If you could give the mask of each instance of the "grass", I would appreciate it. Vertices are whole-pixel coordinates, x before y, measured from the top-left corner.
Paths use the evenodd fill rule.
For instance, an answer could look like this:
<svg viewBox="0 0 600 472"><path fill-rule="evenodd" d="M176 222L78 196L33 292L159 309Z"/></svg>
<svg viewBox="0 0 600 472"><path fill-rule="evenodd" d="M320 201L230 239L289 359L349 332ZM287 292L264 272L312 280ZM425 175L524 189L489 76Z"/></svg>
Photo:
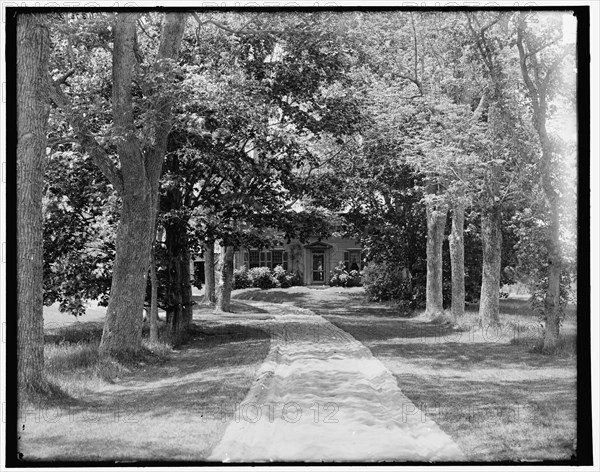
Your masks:
<svg viewBox="0 0 600 472"><path fill-rule="evenodd" d="M288 301L316 312L363 343L393 374L404 393L428 416L435 420L445 432L451 436L471 461L516 461L569 460L576 451L576 316L573 307L569 310L562 328L563 335L556 351L551 356L540 352L541 327L536 317L531 313L524 294L500 301L501 316L499 326L487 329L479 327L476 305L470 306L459 327L446 322L447 316L432 321L422 313L412 318L403 317L395 305L366 302L359 289L312 290L306 287L294 290L287 298L284 290L248 291L235 295L241 298L280 302Z"/></svg>
<svg viewBox="0 0 600 472"><path fill-rule="evenodd" d="M20 451L24 460L110 460L135 461L139 460L192 461L203 460L222 437L236 403L241 402L254 381L254 374L267 354L270 346L269 335L259 326L265 315L259 311L238 302L233 305L241 314L214 315L208 307L197 307L189 341L177 351L162 342L151 344L145 338L143 352L134 358L102 360L97 355L102 326L99 322L81 323L49 330L46 334L45 352L47 376L54 388L59 388L64 394L58 397L26 405L20 413Z"/></svg>

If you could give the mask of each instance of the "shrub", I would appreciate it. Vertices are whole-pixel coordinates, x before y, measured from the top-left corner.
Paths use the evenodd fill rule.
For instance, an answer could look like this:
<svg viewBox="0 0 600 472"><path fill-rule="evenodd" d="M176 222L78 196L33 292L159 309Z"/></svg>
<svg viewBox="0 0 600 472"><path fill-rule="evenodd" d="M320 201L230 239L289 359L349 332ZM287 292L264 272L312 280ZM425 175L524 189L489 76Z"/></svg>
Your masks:
<svg viewBox="0 0 600 472"><path fill-rule="evenodd" d="M375 301L385 301L394 299L399 300L414 300L410 279L403 273L402 267L391 263L384 262L380 263L370 262L362 272L362 283L368 298Z"/></svg>
<svg viewBox="0 0 600 472"><path fill-rule="evenodd" d="M268 267L257 267L249 270L248 275L252 283L252 286L263 289L276 288L281 287L280 283L273 275Z"/></svg>
<svg viewBox="0 0 600 472"><path fill-rule="evenodd" d="M294 273L287 272L280 264L271 271L268 267L260 267L248 269L244 266L234 270L233 287L234 290L252 287L264 289L275 288L288 288L294 286L299 286L303 285L303 279L302 274L298 272Z"/></svg>
<svg viewBox="0 0 600 472"><path fill-rule="evenodd" d="M341 262L331 271L330 280L329 282L330 286L336 286L349 287L356 286L360 285L361 281L359 272L355 270L349 271L351 272L346 271L343 261L339 261Z"/></svg>
<svg viewBox="0 0 600 472"><path fill-rule="evenodd" d="M233 279L233 290L252 287L253 283L248 270L244 265L239 268L234 270Z"/></svg>
<svg viewBox="0 0 600 472"><path fill-rule="evenodd" d="M304 284L303 274L301 272L297 271L295 273L291 275L291 286L303 286Z"/></svg>
<svg viewBox="0 0 600 472"><path fill-rule="evenodd" d="M278 265L273 269L272 273L273 277L277 280L281 288L287 288L292 287L294 279L294 275L291 274L284 270L282 266Z"/></svg>

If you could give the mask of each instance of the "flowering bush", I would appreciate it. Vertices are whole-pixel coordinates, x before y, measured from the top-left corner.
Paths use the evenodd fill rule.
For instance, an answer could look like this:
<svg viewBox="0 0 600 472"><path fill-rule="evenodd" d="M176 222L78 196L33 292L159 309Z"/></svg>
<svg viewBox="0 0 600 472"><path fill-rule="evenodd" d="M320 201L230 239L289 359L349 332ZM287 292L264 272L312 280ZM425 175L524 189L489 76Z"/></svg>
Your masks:
<svg viewBox="0 0 600 472"><path fill-rule="evenodd" d="M272 271L267 267L259 267L248 269L244 266L234 270L233 285L233 290L253 287L262 289L277 288L288 288L292 286L298 286L303 285L303 280L302 275L298 272L293 274L284 270L282 266L278 265Z"/></svg>
<svg viewBox="0 0 600 472"><path fill-rule="evenodd" d="M385 301L394 299L399 300L413 300L413 293L411 287L410 279L398 265L386 262L378 263L370 262L363 271L362 281L368 298L375 301Z"/></svg>
<svg viewBox="0 0 600 472"><path fill-rule="evenodd" d="M249 277L252 282L252 286L263 289L276 288L281 286L280 282L274 277L271 271L268 267L258 267L248 270Z"/></svg>
<svg viewBox="0 0 600 472"><path fill-rule="evenodd" d="M282 265L278 265L273 269L272 274L279 284L280 288L288 288L292 286L294 281L294 276L283 269Z"/></svg>
<svg viewBox="0 0 600 472"><path fill-rule="evenodd" d="M233 281L233 289L240 289L252 287L252 281L249 275L249 272L245 265L244 265L239 268L234 270Z"/></svg>
<svg viewBox="0 0 600 472"><path fill-rule="evenodd" d="M349 272L345 269L344 261L340 261L340 263L331 271L330 280L329 282L330 286L339 286L346 287L359 286L361 282L360 274L356 269Z"/></svg>

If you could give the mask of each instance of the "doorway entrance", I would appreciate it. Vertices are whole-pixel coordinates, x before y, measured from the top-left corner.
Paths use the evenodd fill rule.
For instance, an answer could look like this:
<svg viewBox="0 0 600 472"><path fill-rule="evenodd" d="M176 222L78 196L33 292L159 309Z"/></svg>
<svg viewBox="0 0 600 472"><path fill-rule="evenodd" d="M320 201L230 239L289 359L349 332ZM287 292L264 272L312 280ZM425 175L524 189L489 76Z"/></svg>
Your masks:
<svg viewBox="0 0 600 472"><path fill-rule="evenodd" d="M312 283L324 283L325 279L325 256L324 252L314 252L313 250L312 257Z"/></svg>

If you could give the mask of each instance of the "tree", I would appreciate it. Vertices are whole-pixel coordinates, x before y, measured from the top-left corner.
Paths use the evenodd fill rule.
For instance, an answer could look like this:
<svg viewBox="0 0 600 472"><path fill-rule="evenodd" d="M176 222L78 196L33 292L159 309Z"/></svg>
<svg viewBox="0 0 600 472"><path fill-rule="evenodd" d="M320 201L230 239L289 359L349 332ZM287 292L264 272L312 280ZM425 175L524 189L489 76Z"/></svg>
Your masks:
<svg viewBox="0 0 600 472"><path fill-rule="evenodd" d="M358 122L352 96L341 89L348 60L340 51L339 37L334 31L331 18L322 20L320 15L274 17L271 28L260 27L260 18L256 18L256 29L251 31L235 26L243 23L238 15L212 16L210 20L198 19L201 26L210 21L217 29L196 32L203 41L189 45L191 72L184 84L188 99L172 138L179 143L173 145L171 157L180 171L169 175L170 184L179 187L181 205L177 214L179 221L188 220L205 243L207 282L205 290L210 300L213 291L211 259L214 241L220 241L224 249L218 297L220 310L229 310L230 286L226 283L233 276L233 249L248 245L260 246L271 243L274 229L286 227L287 237L293 233L289 225L291 204L303 191L297 170L313 156L309 146L325 133L338 135ZM205 72L202 64L207 61L215 65Z"/></svg>
<svg viewBox="0 0 600 472"><path fill-rule="evenodd" d="M116 256L114 264L111 291L100 348L102 356L141 349L142 310L152 243L154 239L156 207L158 198L158 187L171 119L171 109L174 98L168 86L172 81L173 64L184 32L186 15L182 13L166 13L156 58L149 68L145 100L151 104L142 130L146 140L142 141L138 132L139 118L135 115L133 90L135 73L138 68L137 13L117 13L115 17L112 53L112 134L120 166L116 165L112 157L96 138L86 117L61 89L61 83L56 82L51 94L55 104L62 109L79 142L92 158L121 196L122 206L116 240Z"/></svg>
<svg viewBox="0 0 600 472"><path fill-rule="evenodd" d="M115 238L120 201L116 193L108 187L106 179L86 155L78 152L76 143L62 143L54 146L60 148L47 156L43 202L44 224L44 302L47 306L58 301L60 310L79 317L85 313L87 300L97 300L99 305L106 306L109 298L115 249Z"/></svg>
<svg viewBox="0 0 600 472"><path fill-rule="evenodd" d="M48 118L50 109L47 97L47 69L50 43L49 36L43 16L30 14L19 14L17 18L17 230L17 328L18 387L20 391L43 391L47 388L44 373L43 291L43 234L42 197Z"/></svg>
<svg viewBox="0 0 600 472"><path fill-rule="evenodd" d="M547 247L547 286L544 299L544 312L545 326L543 350L551 352L558 342L561 316L561 287L562 265L560 234L560 208L557 175L554 170L557 166L557 146L548 132L547 121L550 114L550 102L557 93L560 82L560 67L572 50L569 45L559 44L561 30L559 25L561 17L546 18L547 25L542 25L536 35L528 26L525 12L520 12L518 18L516 43L519 53L519 62L522 75L531 102L532 114L532 122L539 139L541 150L541 157L537 164L546 206L549 213Z"/></svg>

